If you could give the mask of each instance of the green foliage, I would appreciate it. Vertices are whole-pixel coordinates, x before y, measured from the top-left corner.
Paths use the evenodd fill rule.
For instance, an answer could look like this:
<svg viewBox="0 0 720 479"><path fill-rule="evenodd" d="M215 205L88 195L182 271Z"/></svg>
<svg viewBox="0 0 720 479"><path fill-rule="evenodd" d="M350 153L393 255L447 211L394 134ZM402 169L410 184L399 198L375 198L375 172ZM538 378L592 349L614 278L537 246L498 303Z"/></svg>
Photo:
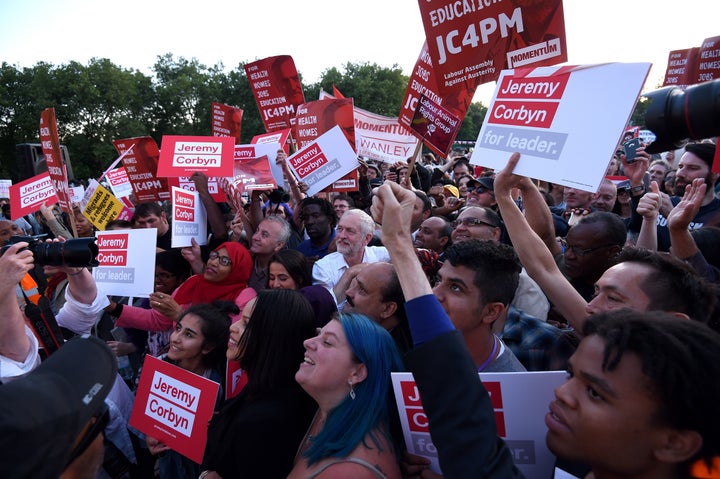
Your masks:
<svg viewBox="0 0 720 479"><path fill-rule="evenodd" d="M150 135L160 144L163 135L209 135L211 131L211 104L216 101L243 109L241 143L249 143L254 136L265 132L263 124L242 63L228 71L221 63L210 67L193 60L168 54L158 57L150 76L137 70L125 69L104 58L92 58L86 66L73 61L63 65L54 65L41 62L31 67L20 68L3 62L0 69L0 178L8 178L16 160L15 145L19 143L39 143L39 116L44 108L55 107L60 143L67 145L76 178L96 178L118 155L111 141L118 139ZM323 73L319 82L303 86L307 102L318 99L320 88L332 93L334 84L344 96L353 98L355 106L385 116L398 117L409 79L397 64L387 68L367 63L347 63L340 69L331 66ZM471 105L457 139L476 139L487 108L478 103Z"/></svg>

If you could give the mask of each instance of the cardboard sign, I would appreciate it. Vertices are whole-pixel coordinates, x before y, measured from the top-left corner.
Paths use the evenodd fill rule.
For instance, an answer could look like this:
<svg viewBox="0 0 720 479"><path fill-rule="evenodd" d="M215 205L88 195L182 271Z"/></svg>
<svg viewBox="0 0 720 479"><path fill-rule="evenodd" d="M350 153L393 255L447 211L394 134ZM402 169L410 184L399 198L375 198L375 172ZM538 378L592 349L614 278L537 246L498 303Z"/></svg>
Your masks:
<svg viewBox="0 0 720 479"><path fill-rule="evenodd" d="M214 201L221 203L226 201L226 195L220 187L218 177L208 177L208 192ZM179 176L181 177L176 177L168 178L168 184L171 188L176 187L189 191L196 191L195 184L189 177Z"/></svg>
<svg viewBox="0 0 720 479"><path fill-rule="evenodd" d="M122 211L126 209L125 205L121 202L109 191L100 185L93 179L94 184L92 190L93 192L87 204L81 212L98 230L104 231L108 222L112 221L118 218Z"/></svg>
<svg viewBox="0 0 720 479"><path fill-rule="evenodd" d="M114 195L118 198L126 197L131 195L133 191L126 169L122 166L111 170L109 170L105 176Z"/></svg>
<svg viewBox="0 0 720 479"><path fill-rule="evenodd" d="M113 141L114 146L122 156L122 161L132 185L134 195L137 202L159 201L170 200L170 195L167 180L156 176L160 151L155 141L150 137L137 137Z"/></svg>
<svg viewBox="0 0 720 479"><path fill-rule="evenodd" d="M335 126L312 143L297 152L288 158L288 164L299 180L306 183L309 187L306 195L311 196L317 193L357 167L357 158L354 151L339 126Z"/></svg>
<svg viewBox="0 0 720 479"><path fill-rule="evenodd" d="M232 137L235 143L240 143L241 125L243 114L243 110L239 108L219 103L212 102L212 132L213 136L225 136Z"/></svg>
<svg viewBox="0 0 720 479"><path fill-rule="evenodd" d="M67 191L70 199L71 203L77 203L83 198L85 191L85 187L81 185L74 187L69 187Z"/></svg>
<svg viewBox="0 0 720 479"><path fill-rule="evenodd" d="M453 143L462 124L462 120L456 116L450 111L444 108L425 95L421 95L419 100L417 109L413 118L411 125L411 129L423 142L427 146L434 152L442 157L446 156L452 147Z"/></svg>
<svg viewBox="0 0 720 479"><path fill-rule="evenodd" d="M157 233L156 227L139 229L108 231L97 232L97 244L99 251L97 259L100 264L92 270L95 281L101 286L104 293L110 295L141 297L147 297L154 291L154 269L156 249Z"/></svg>
<svg viewBox="0 0 720 479"><path fill-rule="evenodd" d="M505 166L511 153L520 152L522 156L515 170L517 174L591 192L597 190L632 112L651 65L647 63L613 63L580 67L551 67L504 71L499 80L494 97L483 122L470 163L500 170ZM593 148L588 148L588 132L592 132Z"/></svg>
<svg viewBox="0 0 720 479"><path fill-rule="evenodd" d="M354 122L356 151L358 156L374 159L380 161L392 163L400 161L405 162L411 156L417 145L417 139L398 123L398 117L386 117L354 106ZM321 89L319 99L333 99L334 97Z"/></svg>
<svg viewBox="0 0 720 479"><path fill-rule="evenodd" d="M433 67L426 41L423 46L410 78L399 116L399 123L414 133L412 126L413 119L418 109L418 103L422 95L448 111L462 122L472 101L475 91L474 87L469 89L461 88L454 89L452 94L441 96L437 88L438 78ZM447 156L448 151L432 150L443 157Z"/></svg>
<svg viewBox="0 0 720 479"><path fill-rule="evenodd" d="M243 162L249 164L250 160L266 157L275 186L270 186L273 182L266 175L264 164L258 165L259 170L256 172L264 178L259 177L254 183L268 185L270 190L280 185L284 184L284 178L282 166L276 163L278 151L282 149L279 143L273 142L263 142L261 143L235 146L233 175L228 175L232 177L238 174L236 172L238 162ZM246 177L254 177L250 166L249 168L244 168L242 174ZM231 182L235 183L241 179L234 177Z"/></svg>
<svg viewBox="0 0 720 479"><path fill-rule="evenodd" d="M164 177L190 176L195 172L201 172L209 176L232 176L233 153L235 144L234 138L226 137L178 136L163 136L158 167L157 176Z"/></svg>
<svg viewBox="0 0 720 479"><path fill-rule="evenodd" d="M268 158L264 155L258 158L254 158L240 159L235 162L235 167L234 176L231 182L236 189L241 194L254 190L267 191L277 189L277 184L272 175Z"/></svg>
<svg viewBox="0 0 720 479"><path fill-rule="evenodd" d="M556 457L547 449L545 441L547 429L543 420L548 411L548 405L554 398L554 389L565 382L567 373L563 371L544 372L479 373L479 377L491 397L498 433L505 441L512 454L515 465L529 478L551 478ZM406 445L409 452L431 460L431 469L440 474L437 452L430 436L427 417L423 409L419 392L411 373L392 373L393 386Z"/></svg>
<svg viewBox="0 0 720 479"><path fill-rule="evenodd" d="M48 171L57 195L59 205L67 214L72 214L68 189L68 180L66 166L62 158L54 108L47 108L41 113L40 126L40 138L43 154L45 158Z"/></svg>
<svg viewBox="0 0 720 479"><path fill-rule="evenodd" d="M159 440L167 446L197 463L202 462L207 439L207 428L213 413L219 389L219 384L147 354L144 362L129 423L133 427L150 436Z"/></svg>
<svg viewBox="0 0 720 479"><path fill-rule="evenodd" d="M663 86L675 86L683 88L695 83L697 76L697 63L699 48L691 48L687 49L670 51L668 59L668 63L664 79Z"/></svg>
<svg viewBox="0 0 720 479"><path fill-rule="evenodd" d="M355 143L355 135L353 117L353 101L351 97L341 99L330 99L318 100L302 104L298 106L296 117L295 138L300 149L315 141L318 137L337 125L341 128L349 144L354 147Z"/></svg>
<svg viewBox="0 0 720 479"><path fill-rule="evenodd" d="M290 138L291 128L280 130L274 132L257 135L252 138L251 144L256 144L277 143L281 145L286 154L289 154L289 149L291 142L291 136Z"/></svg>
<svg viewBox="0 0 720 479"><path fill-rule="evenodd" d="M172 232L171 235L171 247L174 248L192 246L192 238L200 245L207 245L207 214L204 206L199 197L199 193L195 191L189 191L176 187L172 187L172 205L173 217L171 223Z"/></svg>
<svg viewBox="0 0 720 479"><path fill-rule="evenodd" d="M704 39L698 53L699 58L698 60L696 84L720 78L720 36Z"/></svg>
<svg viewBox="0 0 720 479"><path fill-rule="evenodd" d="M501 70L520 67L553 65L567 61L563 8L561 0L550 0L542 2L513 2L459 2L455 0L418 0L431 59L439 79L437 87L442 96L450 94L458 88L470 90L481 84L498 79Z"/></svg>
<svg viewBox="0 0 720 479"><path fill-rule="evenodd" d="M14 220L37 211L43 203L53 204L57 202L58 198L52 181L48 172L46 172L9 187L9 194L11 209L11 220Z"/></svg>
<svg viewBox="0 0 720 479"><path fill-rule="evenodd" d="M267 133L290 128L295 124L294 118L297 107L305 101L301 83L292 57L288 55L283 55L262 59L245 65L245 71L255 98L264 125Z"/></svg>
<svg viewBox="0 0 720 479"><path fill-rule="evenodd" d="M10 188L12 184L12 180L8 179L0 179L0 198L7 198L9 199L10 192Z"/></svg>

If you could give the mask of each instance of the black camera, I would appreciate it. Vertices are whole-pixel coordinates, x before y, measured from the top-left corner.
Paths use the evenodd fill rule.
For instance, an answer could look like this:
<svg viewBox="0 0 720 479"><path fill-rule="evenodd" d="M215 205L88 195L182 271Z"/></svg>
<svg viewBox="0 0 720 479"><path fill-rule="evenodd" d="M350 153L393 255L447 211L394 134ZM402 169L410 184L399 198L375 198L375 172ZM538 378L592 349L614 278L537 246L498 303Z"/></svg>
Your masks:
<svg viewBox="0 0 720 479"><path fill-rule="evenodd" d="M688 139L698 140L720 135L720 78L703 83L692 85L683 90L678 87L670 86L644 94L650 101L645 116L645 127L650 130L656 135L656 139L644 149L649 153L657 153L682 148Z"/></svg>
<svg viewBox="0 0 720 479"><path fill-rule="evenodd" d="M270 192L269 197L269 201L274 204L287 203L290 199L289 194L284 192L283 188L278 188Z"/></svg>
<svg viewBox="0 0 720 479"><path fill-rule="evenodd" d="M85 267L91 267L98 266L97 256L99 251L94 237L71 239L64 242L45 242L41 240L45 235L37 236L13 236L7 240L0 250L0 255L4 254L7 249L14 244L24 242L28 243L27 249L33 253L35 263L44 266Z"/></svg>

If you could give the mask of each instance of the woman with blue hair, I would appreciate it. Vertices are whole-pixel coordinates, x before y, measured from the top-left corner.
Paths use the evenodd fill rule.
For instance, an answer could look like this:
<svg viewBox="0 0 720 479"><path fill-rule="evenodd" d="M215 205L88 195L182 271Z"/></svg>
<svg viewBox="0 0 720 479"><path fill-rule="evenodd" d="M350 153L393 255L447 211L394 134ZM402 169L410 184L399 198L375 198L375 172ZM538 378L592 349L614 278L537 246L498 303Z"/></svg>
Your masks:
<svg viewBox="0 0 720 479"><path fill-rule="evenodd" d="M387 331L362 314L342 314L323 327L317 336L304 342L305 356L294 378L318 404L318 411L299 447L294 468L288 477L305 479L325 477L380 478L396 479L401 477L398 461L397 447L390 431L390 414L392 410L391 372L403 370L401 358L393 340Z"/></svg>

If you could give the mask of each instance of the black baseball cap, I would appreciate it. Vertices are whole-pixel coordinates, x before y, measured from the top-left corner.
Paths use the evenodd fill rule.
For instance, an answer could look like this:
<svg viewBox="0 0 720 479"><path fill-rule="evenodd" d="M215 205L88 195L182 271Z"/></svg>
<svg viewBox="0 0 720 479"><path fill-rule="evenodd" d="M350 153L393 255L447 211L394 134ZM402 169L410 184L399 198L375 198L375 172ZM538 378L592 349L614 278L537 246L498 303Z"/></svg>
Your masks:
<svg viewBox="0 0 720 479"><path fill-rule="evenodd" d="M90 419L97 416L107 408L104 402L117 377L117 359L104 341L88 334L70 339L31 373L0 386L0 471L7 477L57 478L65 469L71 456L76 440Z"/></svg>

